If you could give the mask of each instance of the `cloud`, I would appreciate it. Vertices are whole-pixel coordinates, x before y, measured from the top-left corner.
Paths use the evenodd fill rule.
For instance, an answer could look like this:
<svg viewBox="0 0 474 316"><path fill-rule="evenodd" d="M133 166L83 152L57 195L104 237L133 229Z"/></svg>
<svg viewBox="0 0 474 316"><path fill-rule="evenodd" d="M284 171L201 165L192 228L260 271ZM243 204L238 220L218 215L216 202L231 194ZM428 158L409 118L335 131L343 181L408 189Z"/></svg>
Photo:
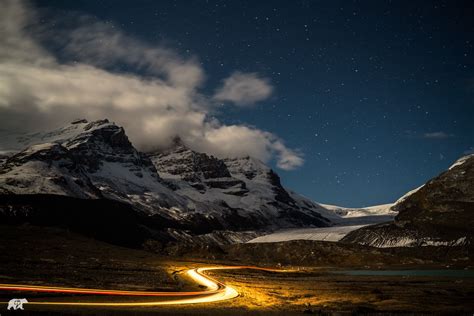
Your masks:
<svg viewBox="0 0 474 316"><path fill-rule="evenodd" d="M242 73L237 71L223 81L223 85L215 92L214 99L218 101L228 102L232 102L239 106L248 106L268 98L272 94L273 88L267 79L259 77L257 73Z"/></svg>
<svg viewBox="0 0 474 316"><path fill-rule="evenodd" d="M155 76L161 76L170 84L174 86L186 87L192 89L198 87L204 80L204 73L196 58L183 59L176 53L170 49L162 47L154 47L143 42L137 40L128 36L110 24L101 22L92 17L86 16L82 16L79 20L80 25L70 32L62 32L55 38L67 38L67 42L62 49L70 56L99 67L113 66L118 63L124 63L137 69Z"/></svg>
<svg viewBox="0 0 474 316"><path fill-rule="evenodd" d="M282 142L278 140L273 145L274 149L278 152L278 156L279 158L277 164L278 167L285 170L291 170L304 164L304 160L301 153L291 150L285 146Z"/></svg>
<svg viewBox="0 0 474 316"><path fill-rule="evenodd" d="M2 0L0 3L2 9L0 12L1 21L0 19L0 60L4 60L21 62L27 62L35 64L43 64L52 62L52 58L45 52L43 48L39 45L31 38L26 35L27 29L30 21L36 18L35 13L28 4L17 1L10 1Z"/></svg>
<svg viewBox="0 0 474 316"><path fill-rule="evenodd" d="M163 148L170 145L174 137L178 136L193 149L224 157L249 155L265 161L276 159L279 168L290 170L303 164L302 154L287 147L281 139L272 133L244 125L225 125L211 115L214 101L218 99L231 101L239 105L250 104L269 96L272 89L267 80L261 78L256 74L235 73L224 81L224 85L214 97L201 93L200 88L205 82L205 74L196 57L184 58L170 48L150 45L134 38L111 26L88 16L76 16L73 28L65 27L59 29L40 29L37 23L37 13L30 5L21 1L0 0L0 47L0 126L9 133L31 131L59 126L77 117L85 117L92 120L106 117L125 127L132 142L142 151ZM45 41L55 41L55 47L61 47L61 57L46 49Z"/></svg>
<svg viewBox="0 0 474 316"><path fill-rule="evenodd" d="M423 136L422 137L426 139L446 139L454 136L451 134L450 134L440 131L437 132L431 132L423 134Z"/></svg>
<svg viewBox="0 0 474 316"><path fill-rule="evenodd" d="M282 169L287 170L291 170L302 165L304 161L301 154L286 147L280 139L268 132L245 126L233 125L229 126L221 126L207 130L205 138L209 145L217 149L217 155L224 156L228 155L233 156L239 156L242 150L252 157L260 157L264 160L268 160L273 155L277 155L277 166ZM266 149L262 153L262 148ZM228 141L232 138L232 142Z"/></svg>

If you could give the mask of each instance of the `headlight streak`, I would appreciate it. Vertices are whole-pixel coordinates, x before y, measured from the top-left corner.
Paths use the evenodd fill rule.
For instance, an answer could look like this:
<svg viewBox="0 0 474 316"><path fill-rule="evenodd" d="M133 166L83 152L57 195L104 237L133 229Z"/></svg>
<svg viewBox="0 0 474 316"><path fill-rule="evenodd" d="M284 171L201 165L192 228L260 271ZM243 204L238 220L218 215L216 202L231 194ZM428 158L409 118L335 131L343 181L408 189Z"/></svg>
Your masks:
<svg viewBox="0 0 474 316"><path fill-rule="evenodd" d="M232 299L238 297L239 293L233 288L215 279L204 274L205 271L215 270L240 269L251 269L272 272L288 272L291 270L281 270L248 266L221 266L217 267L206 267L190 269L186 272L189 277L199 285L206 287L205 291L175 292L158 292L109 290L80 288L55 287L26 285L0 284L0 290L42 292L72 294L121 296L176 297L178 299L173 299L158 301L132 302L90 302L34 301L30 300L29 305L45 305L68 306L85 306L98 307L103 306L114 307L128 307L149 306L172 305L208 303ZM179 298L183 296L187 298Z"/></svg>

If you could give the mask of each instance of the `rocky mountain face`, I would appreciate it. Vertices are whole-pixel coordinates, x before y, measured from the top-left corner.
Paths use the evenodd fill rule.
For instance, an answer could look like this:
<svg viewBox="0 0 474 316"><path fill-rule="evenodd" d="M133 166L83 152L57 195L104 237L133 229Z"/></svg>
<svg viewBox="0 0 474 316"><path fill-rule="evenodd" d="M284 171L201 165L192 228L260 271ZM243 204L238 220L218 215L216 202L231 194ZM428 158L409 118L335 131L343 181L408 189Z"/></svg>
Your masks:
<svg viewBox="0 0 474 316"><path fill-rule="evenodd" d="M191 150L178 139L168 149L144 154L135 149L122 128L107 120L93 121L77 120L65 126L49 132L26 135L9 142L22 147L0 152L0 222L17 224L23 222L42 225L57 225L115 243L139 245L151 239L152 248L156 248L155 240L161 243L183 242L220 245L250 240L265 232L283 228L316 227L348 224L365 224L390 219L398 213L394 221L365 227L349 233L342 241L380 247L431 245L472 245L472 233L474 205L474 155L466 156L454 164L450 169L421 187L408 193L395 203L370 208L354 209L318 204L283 187L278 175L261 161L248 157L221 159Z"/></svg>
<svg viewBox="0 0 474 316"><path fill-rule="evenodd" d="M262 227L274 228L285 227L312 226L325 226L330 225L330 221L320 214L324 213L331 214L316 203L312 203L282 187L279 176L271 169L258 160L249 157L230 159L219 159L209 155L193 151L177 141L173 147L163 152L149 154L149 157L155 166L162 179L180 196L209 205L217 205L222 208L221 212L228 214L226 219L230 222L244 218L252 218L251 222L239 224L251 229Z"/></svg>
<svg viewBox="0 0 474 316"><path fill-rule="evenodd" d="M429 181L423 186L409 193L395 203L391 208L399 213L393 222L365 227L348 234L342 241L381 247L440 245L473 245L474 205L474 155L470 155L460 159L448 170Z"/></svg>
<svg viewBox="0 0 474 316"><path fill-rule="evenodd" d="M7 192L15 194L55 194L81 198L109 198L127 202L144 202L150 199L154 199L158 206L168 207L171 201L175 206L185 202L177 200L161 182L156 170L150 160L134 148L128 139L123 129L106 120L102 120L89 123L83 119L72 123L68 126L45 134L29 140L34 143L40 141L42 143L34 144L8 158L0 168L0 187Z"/></svg>
<svg viewBox="0 0 474 316"><path fill-rule="evenodd" d="M100 191L92 184L83 169L76 161L71 153L65 147L60 144L54 143L43 143L45 144L34 145L14 155L6 160L2 167L0 174L0 180L2 193L26 194L45 193L67 195L82 198L96 198L101 195Z"/></svg>
<svg viewBox="0 0 474 316"><path fill-rule="evenodd" d="M146 154L138 152L129 141L124 129L106 120L92 122L77 120L66 126L47 133L35 133L17 139L14 143L27 147L3 157L0 166L0 193L3 197L0 204L0 218L6 220L20 213L26 221L30 212L38 222L48 222L48 216L58 216L47 210L53 207L45 201L53 201L55 196L67 197L62 203L76 204L77 199L112 201L119 202L124 213L134 212L140 216L128 216L135 226L139 226L148 232L142 236L165 236L167 240L192 240L197 234L201 238L216 239L219 243L239 240L239 235L231 232L242 232L248 230L270 230L275 228L309 226L328 226L332 222L322 215L336 216L317 204L283 188L277 174L261 162L251 158L220 159L188 149L179 140L168 150ZM97 205L110 205L106 202L81 204L97 208ZM64 205L64 213L69 208L81 213L74 205ZM49 207L37 207L38 201ZM63 222L71 224L65 217ZM96 208L95 213L104 211ZM253 232L248 238L256 237ZM49 199L40 198L46 194ZM7 198L14 195L15 199Z"/></svg>

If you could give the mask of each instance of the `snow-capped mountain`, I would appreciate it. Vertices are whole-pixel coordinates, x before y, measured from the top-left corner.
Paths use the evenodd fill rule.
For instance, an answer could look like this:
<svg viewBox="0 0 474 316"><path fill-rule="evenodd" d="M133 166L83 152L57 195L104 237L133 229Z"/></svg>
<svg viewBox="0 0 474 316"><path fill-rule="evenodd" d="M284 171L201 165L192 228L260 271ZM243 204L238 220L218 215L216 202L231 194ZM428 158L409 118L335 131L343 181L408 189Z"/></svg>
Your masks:
<svg viewBox="0 0 474 316"><path fill-rule="evenodd" d="M219 159L203 153L196 152L186 147L180 140L176 140L173 147L163 152L149 154L149 156L161 177L165 181L173 188L176 194L205 204L218 205L231 214L246 218L250 215L254 218L254 224L271 228L303 226L328 226L331 222L320 214L327 211L315 203L308 202L282 187L279 176L275 172L260 161L249 157L229 159Z"/></svg>
<svg viewBox="0 0 474 316"><path fill-rule="evenodd" d="M364 225L384 222L391 221L398 213L393 209L396 203L388 203L390 204L377 205L368 207L354 208L342 207L333 205L323 204L319 204L323 207L329 211L332 212L338 216L338 218L332 218L333 222L339 226L360 225Z"/></svg>
<svg viewBox="0 0 474 316"><path fill-rule="evenodd" d="M398 213L394 222L369 226L350 232L342 241L359 243L382 247L412 245L471 244L472 211L474 207L474 155L463 157L444 173L405 195L393 204L362 208L347 208L316 203L282 186L279 176L261 161L248 157L221 159L191 150L177 138L169 149L144 154L136 150L129 140L124 129L107 120L93 121L77 120L65 126L49 132L43 132L2 140L0 163L0 218L28 213L39 200L41 213L55 207L54 196L59 196L58 203L77 203L84 206L105 205L120 210L121 224L136 231L136 240L142 240L138 236L186 241L212 241L218 243L245 241L267 232L290 228L337 226L338 236L351 230L346 229L341 233L341 226L354 227L390 220ZM65 205L64 212L74 208L75 218L80 218L81 208ZM107 210L106 217L113 216L113 210ZM88 204L78 200L100 202ZM102 210L94 209L88 216ZM64 210L58 209L55 216Z"/></svg>
<svg viewBox="0 0 474 316"><path fill-rule="evenodd" d="M25 194L40 194L38 193L65 195L82 198L96 198L100 195L100 191L95 188L90 181L85 172L76 162L73 156L66 148L59 144L55 143L46 143L31 146L6 160L2 167L0 175L0 192L4 193Z"/></svg>
<svg viewBox="0 0 474 316"><path fill-rule="evenodd" d="M455 162L449 169L420 187L407 193L394 204L391 209L398 212L394 222L368 226L349 233L343 241L382 247L420 246L439 245L472 245L473 240L474 210L474 155L468 155Z"/></svg>
<svg viewBox="0 0 474 316"><path fill-rule="evenodd" d="M129 141L123 129L106 120L102 120L89 123L84 120L78 120L61 129L27 138L29 143L44 141L44 143L35 144L9 157L3 165L0 172L0 187L8 192L16 194L53 194L64 195L81 198L95 198L104 197L129 202L134 200L137 204L141 202L152 202L157 203L154 208L167 207L169 203L178 206L185 203L170 193L171 191L162 184L156 170L150 160L136 150Z"/></svg>
<svg viewBox="0 0 474 316"><path fill-rule="evenodd" d="M138 213L150 218L171 236L178 238L198 233L207 234L217 231L269 230L282 227L329 226L332 222L321 214L338 217L317 204L283 188L277 174L261 162L252 158L220 159L188 149L179 141L169 150L145 154L138 152L129 141L124 129L107 120L91 122L76 120L68 125L50 132L30 134L9 141L3 148L8 148L8 157L3 159L0 169L0 194L18 195L49 194L84 199L106 199L118 201L132 206ZM236 235L226 234L236 240ZM20 151L18 146L25 146Z"/></svg>
<svg viewBox="0 0 474 316"><path fill-rule="evenodd" d="M347 218L367 216L378 216L385 215L389 216L391 215L395 216L396 212L391 209L394 204L391 203L387 204L373 206L357 208L351 208L332 205L326 204L319 204L328 210L332 211L337 214L343 217Z"/></svg>

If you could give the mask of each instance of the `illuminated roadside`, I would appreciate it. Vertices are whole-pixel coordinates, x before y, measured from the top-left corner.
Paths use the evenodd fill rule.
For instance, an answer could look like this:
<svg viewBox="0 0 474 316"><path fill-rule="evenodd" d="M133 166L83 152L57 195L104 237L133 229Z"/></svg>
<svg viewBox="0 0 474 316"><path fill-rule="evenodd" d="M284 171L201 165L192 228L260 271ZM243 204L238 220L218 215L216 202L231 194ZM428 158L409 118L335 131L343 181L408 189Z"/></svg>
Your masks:
<svg viewBox="0 0 474 316"><path fill-rule="evenodd" d="M240 295L237 290L204 274L205 271L213 270L236 269L253 269L274 272L283 272L283 270L269 269L250 266L222 266L220 267L209 267L190 269L186 272L191 279L198 284L207 288L203 291L179 292L158 292L136 291L107 290L97 289L55 287L7 284L0 284L0 290L39 292L74 294L97 295L120 296L137 296L160 297L178 297L178 299L173 299L158 301L134 302L64 302L42 301L30 301L28 305L48 305L71 306L149 306L170 305L191 304L215 302L232 299ZM187 298L179 298L184 296Z"/></svg>

